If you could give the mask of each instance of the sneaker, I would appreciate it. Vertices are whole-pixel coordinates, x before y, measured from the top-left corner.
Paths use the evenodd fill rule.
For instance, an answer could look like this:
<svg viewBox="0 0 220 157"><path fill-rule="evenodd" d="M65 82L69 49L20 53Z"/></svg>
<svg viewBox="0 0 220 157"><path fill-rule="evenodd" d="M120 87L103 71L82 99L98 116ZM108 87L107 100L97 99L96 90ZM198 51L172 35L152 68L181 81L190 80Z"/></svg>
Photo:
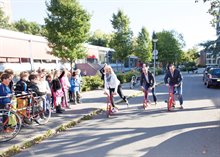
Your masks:
<svg viewBox="0 0 220 157"><path fill-rule="evenodd" d="M66 106L67 109L71 109L71 107L70 106Z"/></svg>
<svg viewBox="0 0 220 157"><path fill-rule="evenodd" d="M56 113L64 113L60 110L56 110Z"/></svg>
<svg viewBox="0 0 220 157"><path fill-rule="evenodd" d="M180 109L184 109L182 105L181 104Z"/></svg>
<svg viewBox="0 0 220 157"><path fill-rule="evenodd" d="M42 113L40 114L39 114L41 119L46 119L45 115Z"/></svg>
<svg viewBox="0 0 220 157"><path fill-rule="evenodd" d="M113 106L112 111L114 113L118 112L118 110L115 106L114 108Z"/></svg>
<svg viewBox="0 0 220 157"><path fill-rule="evenodd" d="M129 103L127 99L126 99L125 103L127 104L127 107L129 107Z"/></svg>
<svg viewBox="0 0 220 157"><path fill-rule="evenodd" d="M23 120L25 122L23 123L30 124L28 125L32 124L31 120L25 117Z"/></svg>
<svg viewBox="0 0 220 157"><path fill-rule="evenodd" d="M71 99L67 102L70 103L74 101Z"/></svg>

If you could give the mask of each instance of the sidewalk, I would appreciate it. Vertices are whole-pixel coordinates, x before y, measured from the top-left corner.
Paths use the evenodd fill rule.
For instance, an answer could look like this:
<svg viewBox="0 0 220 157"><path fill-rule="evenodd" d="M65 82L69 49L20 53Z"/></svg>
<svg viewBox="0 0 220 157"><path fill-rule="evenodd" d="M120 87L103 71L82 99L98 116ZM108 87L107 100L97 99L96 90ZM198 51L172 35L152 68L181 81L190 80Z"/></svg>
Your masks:
<svg viewBox="0 0 220 157"><path fill-rule="evenodd" d="M29 126L28 125L23 127L20 132L15 138L10 141L4 143L0 143L0 157L2 153L13 147L20 147L25 143L43 135L44 134L46 134L48 130L50 130L54 131L63 124L67 124L72 121L76 122L92 112L101 109L105 109L106 107L106 96L102 93L104 93L103 90L92 90L94 91L83 92L82 95L82 103L77 105L71 105L71 109L66 109L66 111L62 114L57 114L53 113L51 118L47 125L43 125L41 126L34 123L33 125ZM140 93L140 87L137 87L133 89L130 89L129 83L126 83L122 85L123 92L126 96L130 97L138 93ZM158 75L160 76L156 76L156 80L157 84L162 84L164 75ZM121 102L122 99L118 96L115 97L115 102L117 103Z"/></svg>

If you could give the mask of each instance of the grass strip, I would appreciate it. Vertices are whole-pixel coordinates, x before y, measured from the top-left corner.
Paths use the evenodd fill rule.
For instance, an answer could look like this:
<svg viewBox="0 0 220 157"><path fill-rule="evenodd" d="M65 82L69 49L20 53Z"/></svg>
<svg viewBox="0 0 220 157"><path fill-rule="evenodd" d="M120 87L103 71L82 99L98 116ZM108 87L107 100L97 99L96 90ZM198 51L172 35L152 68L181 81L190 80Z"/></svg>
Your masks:
<svg viewBox="0 0 220 157"><path fill-rule="evenodd" d="M103 112L103 109L98 109L96 110L91 112L87 115L85 115L82 117L71 121L65 124L61 124L61 125L54 129L50 129L45 132L45 133L34 138L23 143L19 145L15 145L6 150L7 151L1 152L0 157L10 157L21 152L22 151L35 145L38 144L44 140L57 134L61 132L63 132L70 128L71 128L84 121L93 119L93 117Z"/></svg>

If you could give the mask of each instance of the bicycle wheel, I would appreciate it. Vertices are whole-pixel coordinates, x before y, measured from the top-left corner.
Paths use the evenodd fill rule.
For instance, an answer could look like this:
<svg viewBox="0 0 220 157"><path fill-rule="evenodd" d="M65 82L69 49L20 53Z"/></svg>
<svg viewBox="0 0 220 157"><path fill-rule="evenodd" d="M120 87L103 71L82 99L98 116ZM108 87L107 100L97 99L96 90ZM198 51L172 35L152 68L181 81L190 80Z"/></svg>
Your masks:
<svg viewBox="0 0 220 157"><path fill-rule="evenodd" d="M21 120L19 116L16 112L11 110L12 111L9 111L5 109L0 109L0 142L5 142L10 140L16 137L16 135L20 132L21 126L22 125Z"/></svg>
<svg viewBox="0 0 220 157"><path fill-rule="evenodd" d="M33 115L33 117L32 115L34 121L39 124L42 125L47 124L45 123L49 123L48 122L51 117L51 106L49 102L47 100L45 106L41 101L37 103L33 103L35 104L32 106L33 113L32 111Z"/></svg>

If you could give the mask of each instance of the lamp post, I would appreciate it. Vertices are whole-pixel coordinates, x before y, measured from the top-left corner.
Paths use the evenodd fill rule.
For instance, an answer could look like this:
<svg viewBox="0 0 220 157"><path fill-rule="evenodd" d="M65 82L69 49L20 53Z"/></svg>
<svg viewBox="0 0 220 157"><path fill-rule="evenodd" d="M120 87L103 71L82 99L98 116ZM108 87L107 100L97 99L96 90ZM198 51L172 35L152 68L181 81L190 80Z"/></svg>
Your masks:
<svg viewBox="0 0 220 157"><path fill-rule="evenodd" d="M158 53L158 51L156 49L156 44L158 40L156 36L155 32L153 32L153 40L152 38L154 45L153 55L154 59L154 76L155 78L156 70L156 57Z"/></svg>
<svg viewBox="0 0 220 157"><path fill-rule="evenodd" d="M31 71L35 70L34 69L33 64L33 60L32 47L32 40L30 40L32 39L28 40L29 44L29 49L30 59Z"/></svg>

